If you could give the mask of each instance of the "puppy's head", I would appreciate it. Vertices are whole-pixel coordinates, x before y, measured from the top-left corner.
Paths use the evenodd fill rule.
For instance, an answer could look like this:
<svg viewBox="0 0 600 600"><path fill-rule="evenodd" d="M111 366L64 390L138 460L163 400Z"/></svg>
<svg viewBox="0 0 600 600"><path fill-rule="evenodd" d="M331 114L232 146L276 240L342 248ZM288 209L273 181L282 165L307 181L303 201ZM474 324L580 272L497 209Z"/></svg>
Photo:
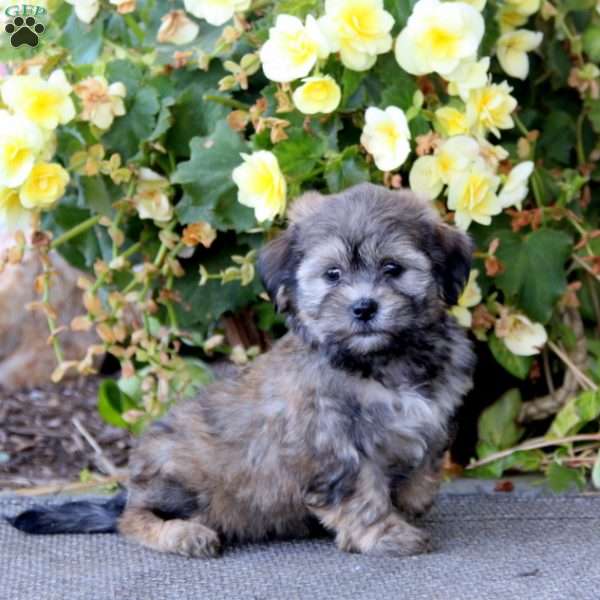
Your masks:
<svg viewBox="0 0 600 600"><path fill-rule="evenodd" d="M467 235L442 223L434 209L408 191L395 192L370 184L361 184L336 195L326 196L310 193L296 200L290 211L290 227L263 249L259 261L259 269L264 285L280 311L288 313L290 325L315 344L332 353L342 352L360 358L389 351L408 334L438 319L447 306L455 304L468 277L471 261L472 244Z"/></svg>

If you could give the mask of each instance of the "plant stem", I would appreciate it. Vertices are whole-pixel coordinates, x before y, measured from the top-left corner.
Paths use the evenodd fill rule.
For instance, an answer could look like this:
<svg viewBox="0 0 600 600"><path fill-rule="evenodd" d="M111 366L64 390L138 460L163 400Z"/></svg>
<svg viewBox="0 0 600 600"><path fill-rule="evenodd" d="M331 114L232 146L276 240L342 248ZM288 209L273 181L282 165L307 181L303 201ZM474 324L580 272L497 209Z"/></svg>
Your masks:
<svg viewBox="0 0 600 600"><path fill-rule="evenodd" d="M234 99L220 96L207 94L208 95L204 95L202 99L206 102L212 102L226 106L234 109L245 110L249 110L250 106Z"/></svg>
<svg viewBox="0 0 600 600"><path fill-rule="evenodd" d="M503 458L507 457L516 452L543 448L551 446L558 446L583 441L596 441L600 442L600 434L579 434L556 439L538 438L534 438L514 447L498 452L489 455L482 459L470 463L465 470L470 470L490 463Z"/></svg>
<svg viewBox="0 0 600 600"><path fill-rule="evenodd" d="M85 232L98 224L102 217L100 214L87 219L71 229L62 234L51 243L50 248L54 249Z"/></svg>
<svg viewBox="0 0 600 600"><path fill-rule="evenodd" d="M58 363L59 364L63 363L64 357L60 343L56 335L57 327L55 319L49 314L47 314L47 322L52 342L52 347ZM50 295L50 273L45 263L44 266L43 289L43 296L42 300L44 304L49 305Z"/></svg>

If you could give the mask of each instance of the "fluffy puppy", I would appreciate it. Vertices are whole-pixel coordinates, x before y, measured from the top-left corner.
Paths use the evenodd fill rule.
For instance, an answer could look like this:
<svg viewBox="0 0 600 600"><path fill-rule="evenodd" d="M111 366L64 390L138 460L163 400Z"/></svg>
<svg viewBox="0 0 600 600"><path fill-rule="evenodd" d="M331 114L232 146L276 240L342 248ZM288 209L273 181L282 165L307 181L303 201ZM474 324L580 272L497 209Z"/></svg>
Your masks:
<svg viewBox="0 0 600 600"><path fill-rule="evenodd" d="M258 264L265 288L288 319L290 332L244 370L236 381L220 381L206 387L199 397L179 404L145 433L131 454L127 504L113 499L110 506L79 502L66 507L28 511L12 521L20 529L39 533L114 530L116 522L120 533L152 549L192 556L216 556L227 540L259 540L269 536L298 536L309 532L315 520L333 533L341 550L380 555L410 555L428 550L428 536L406 519L429 508L438 486L441 455L447 446L449 424L462 396L470 389L474 358L466 335L446 310L456 302L469 273L472 247L467 235L442 223L433 209L407 191L395 192L364 183L332 197L311 193L300 198L291 207L289 228L264 248Z"/></svg>

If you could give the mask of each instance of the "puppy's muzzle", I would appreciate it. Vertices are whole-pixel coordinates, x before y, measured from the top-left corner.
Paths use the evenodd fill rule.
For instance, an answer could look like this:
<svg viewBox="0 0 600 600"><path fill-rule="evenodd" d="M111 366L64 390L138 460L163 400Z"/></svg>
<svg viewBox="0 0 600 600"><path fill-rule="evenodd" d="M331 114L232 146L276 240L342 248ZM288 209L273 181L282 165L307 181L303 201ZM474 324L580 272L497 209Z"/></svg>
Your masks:
<svg viewBox="0 0 600 600"><path fill-rule="evenodd" d="M376 314L379 307L377 302L371 298L362 298L351 305L351 311L355 319L362 322L367 322L372 320Z"/></svg>

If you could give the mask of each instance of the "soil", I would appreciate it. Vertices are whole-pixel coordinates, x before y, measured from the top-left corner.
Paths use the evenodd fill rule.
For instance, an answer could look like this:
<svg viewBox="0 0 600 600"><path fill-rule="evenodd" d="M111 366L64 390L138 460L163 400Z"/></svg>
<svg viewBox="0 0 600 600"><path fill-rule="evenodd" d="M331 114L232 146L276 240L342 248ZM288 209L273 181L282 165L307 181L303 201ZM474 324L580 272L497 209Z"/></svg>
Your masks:
<svg viewBox="0 0 600 600"><path fill-rule="evenodd" d="M84 468L98 473L98 455L75 424L77 422L102 451L105 458L116 468L126 465L131 439L129 432L109 426L100 418L96 407L99 378L87 378L69 380L60 384L52 384L16 392L0 391L0 489L11 489L55 483L78 481Z"/></svg>

